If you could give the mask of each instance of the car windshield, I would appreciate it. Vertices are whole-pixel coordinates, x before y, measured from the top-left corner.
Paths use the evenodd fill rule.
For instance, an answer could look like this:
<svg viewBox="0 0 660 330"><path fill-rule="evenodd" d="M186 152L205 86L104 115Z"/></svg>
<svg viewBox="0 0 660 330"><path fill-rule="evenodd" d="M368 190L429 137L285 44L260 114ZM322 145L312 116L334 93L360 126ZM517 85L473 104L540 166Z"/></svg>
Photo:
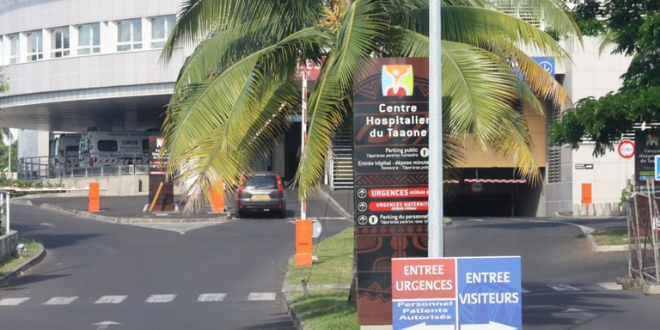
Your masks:
<svg viewBox="0 0 660 330"><path fill-rule="evenodd" d="M246 182L245 187L246 189L255 188L273 189L277 189L277 181L275 177L273 176L256 176L251 178Z"/></svg>

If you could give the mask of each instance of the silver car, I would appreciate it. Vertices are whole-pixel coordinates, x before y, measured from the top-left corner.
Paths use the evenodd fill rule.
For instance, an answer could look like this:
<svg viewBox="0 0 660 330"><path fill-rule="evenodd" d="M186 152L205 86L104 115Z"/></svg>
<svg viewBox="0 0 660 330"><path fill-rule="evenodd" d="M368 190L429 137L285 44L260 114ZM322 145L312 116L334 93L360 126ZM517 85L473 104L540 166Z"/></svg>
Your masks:
<svg viewBox="0 0 660 330"><path fill-rule="evenodd" d="M286 197L280 176L276 173L267 172L265 173L255 173L251 176L243 178L241 185L237 191L236 200L236 207L238 211L238 215L242 217L249 213L258 213L263 212L276 213L279 217L284 218L286 213Z"/></svg>

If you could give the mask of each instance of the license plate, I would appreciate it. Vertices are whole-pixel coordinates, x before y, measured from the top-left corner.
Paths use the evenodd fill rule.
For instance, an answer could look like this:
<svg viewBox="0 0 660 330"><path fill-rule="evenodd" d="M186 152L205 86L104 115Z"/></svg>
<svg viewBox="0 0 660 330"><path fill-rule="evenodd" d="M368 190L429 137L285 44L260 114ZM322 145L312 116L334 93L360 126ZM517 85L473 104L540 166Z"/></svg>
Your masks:
<svg viewBox="0 0 660 330"><path fill-rule="evenodd" d="M269 200L270 198L270 196L268 195L253 195L251 198L254 200Z"/></svg>

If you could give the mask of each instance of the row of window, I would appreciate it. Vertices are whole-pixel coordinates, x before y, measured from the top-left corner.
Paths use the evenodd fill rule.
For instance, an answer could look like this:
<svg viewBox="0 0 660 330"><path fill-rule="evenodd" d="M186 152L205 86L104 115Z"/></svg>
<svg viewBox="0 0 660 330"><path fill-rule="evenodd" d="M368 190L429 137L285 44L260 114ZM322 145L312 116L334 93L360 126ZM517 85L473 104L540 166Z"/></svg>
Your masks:
<svg viewBox="0 0 660 330"><path fill-rule="evenodd" d="M7 64L13 64L26 61L36 61L44 58L44 32L50 40L49 58L59 58L74 55L87 55L101 52L102 38L102 30L101 23L86 24L25 32L26 45L22 47L19 33L5 36L5 40L8 44L8 59ZM148 18L151 28L150 45L143 45L143 19L139 18L113 22L116 26L116 38L114 43L118 52L148 48L155 49L163 47L175 23L175 15ZM20 60L23 55L25 60ZM109 41L113 39L103 39Z"/></svg>

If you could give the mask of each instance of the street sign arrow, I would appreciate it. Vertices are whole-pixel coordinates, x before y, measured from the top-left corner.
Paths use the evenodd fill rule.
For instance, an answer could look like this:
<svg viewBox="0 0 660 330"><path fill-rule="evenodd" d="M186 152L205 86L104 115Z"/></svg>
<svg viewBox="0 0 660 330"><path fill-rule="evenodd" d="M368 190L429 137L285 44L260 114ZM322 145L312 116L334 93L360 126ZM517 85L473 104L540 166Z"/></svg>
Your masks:
<svg viewBox="0 0 660 330"><path fill-rule="evenodd" d="M105 321L101 322L93 324L94 326L98 326L97 329L98 330L103 330L107 329L110 325L121 325L121 323L119 323L111 321Z"/></svg>
<svg viewBox="0 0 660 330"><path fill-rule="evenodd" d="M456 326L452 325L428 325L424 322L425 323L420 323L407 328L402 329L404 330L454 330Z"/></svg>
<svg viewBox="0 0 660 330"><path fill-rule="evenodd" d="M461 330L517 330L517 328L502 324L495 322L491 321L487 324L483 324L463 325L461 326Z"/></svg>

